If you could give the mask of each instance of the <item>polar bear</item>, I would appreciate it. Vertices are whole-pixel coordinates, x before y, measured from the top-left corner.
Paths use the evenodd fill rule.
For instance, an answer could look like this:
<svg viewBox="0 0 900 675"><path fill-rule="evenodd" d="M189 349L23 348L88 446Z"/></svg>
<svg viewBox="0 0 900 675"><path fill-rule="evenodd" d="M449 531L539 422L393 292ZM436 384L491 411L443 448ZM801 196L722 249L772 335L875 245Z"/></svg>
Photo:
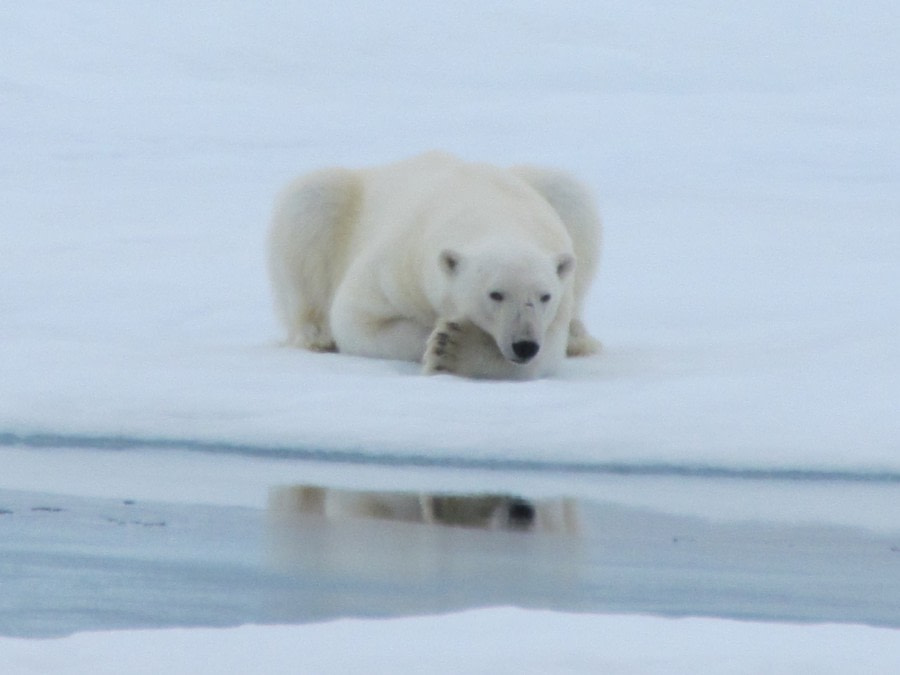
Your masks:
<svg viewBox="0 0 900 675"><path fill-rule="evenodd" d="M563 173L531 167L502 168L463 161L446 153L432 152L390 165L360 170L329 168L301 177L287 187L277 202L269 234L269 268L277 310L288 331L288 344L318 351L337 351L353 355L421 362L425 373L451 373L474 378L527 379L552 375L566 356L591 355L600 347L585 329L580 316L583 299L596 268L601 230L590 196L575 180Z"/></svg>
<svg viewBox="0 0 900 675"><path fill-rule="evenodd" d="M350 519L370 519L500 531L516 531L554 534L577 535L580 530L578 507L574 500L567 498L549 498L534 500L506 494L473 494L469 495L345 490L307 485L273 487L269 492L268 513L272 522L288 523L299 516L313 516L335 521Z"/></svg>

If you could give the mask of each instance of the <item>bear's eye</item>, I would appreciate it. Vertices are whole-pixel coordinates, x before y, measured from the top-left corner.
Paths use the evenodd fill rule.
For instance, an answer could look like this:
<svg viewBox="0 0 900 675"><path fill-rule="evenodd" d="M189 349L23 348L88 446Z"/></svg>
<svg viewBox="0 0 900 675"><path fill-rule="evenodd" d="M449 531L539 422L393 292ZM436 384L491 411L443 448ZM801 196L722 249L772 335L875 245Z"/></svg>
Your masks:
<svg viewBox="0 0 900 675"><path fill-rule="evenodd" d="M540 302L545 303L549 302L551 298L551 294L542 294L540 298Z"/></svg>
<svg viewBox="0 0 900 675"><path fill-rule="evenodd" d="M504 299L504 294L500 292L496 291L489 293L489 295L490 299L496 302L502 302Z"/></svg>

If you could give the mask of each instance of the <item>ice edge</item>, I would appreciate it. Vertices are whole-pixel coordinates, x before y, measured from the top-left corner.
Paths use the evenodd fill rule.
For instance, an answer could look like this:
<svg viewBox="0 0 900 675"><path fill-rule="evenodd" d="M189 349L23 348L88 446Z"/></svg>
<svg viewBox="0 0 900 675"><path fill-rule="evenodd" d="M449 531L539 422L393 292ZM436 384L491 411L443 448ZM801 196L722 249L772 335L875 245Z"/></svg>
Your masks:
<svg viewBox="0 0 900 675"><path fill-rule="evenodd" d="M437 467L507 471L524 471L645 477L679 477L818 482L834 482L900 484L900 472L860 469L784 467L733 467L685 463L650 462L646 463L572 461L506 458L476 458L448 455L433 455L340 449L317 449L305 447L275 446L184 438L146 437L119 435L86 435L55 433L22 434L0 431L0 447L69 448L121 451L141 449L166 450L185 450L205 453L273 459L317 461L335 463L405 467Z"/></svg>

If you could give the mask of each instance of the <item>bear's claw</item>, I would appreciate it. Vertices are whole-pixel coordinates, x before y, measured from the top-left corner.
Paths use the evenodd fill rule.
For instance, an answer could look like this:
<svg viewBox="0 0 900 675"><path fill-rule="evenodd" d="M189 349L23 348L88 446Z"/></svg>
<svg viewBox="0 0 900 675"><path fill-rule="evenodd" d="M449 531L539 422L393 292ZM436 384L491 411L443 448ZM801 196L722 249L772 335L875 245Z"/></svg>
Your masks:
<svg viewBox="0 0 900 675"><path fill-rule="evenodd" d="M454 373L459 343L458 338L462 331L461 325L455 321L439 320L427 342L425 353L423 357L423 372L427 374L444 373Z"/></svg>

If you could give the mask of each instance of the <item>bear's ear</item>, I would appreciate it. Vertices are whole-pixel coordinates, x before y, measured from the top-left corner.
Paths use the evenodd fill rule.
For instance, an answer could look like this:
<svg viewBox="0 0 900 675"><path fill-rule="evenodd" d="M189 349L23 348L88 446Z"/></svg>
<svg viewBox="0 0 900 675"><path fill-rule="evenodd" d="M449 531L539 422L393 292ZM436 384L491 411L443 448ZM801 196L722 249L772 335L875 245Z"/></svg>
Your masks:
<svg viewBox="0 0 900 675"><path fill-rule="evenodd" d="M446 249L440 253L440 265L442 270L449 276L453 276L458 271L461 257L458 253L452 250Z"/></svg>
<svg viewBox="0 0 900 675"><path fill-rule="evenodd" d="M574 256L566 253L557 257L557 274L561 279L565 279L574 270L576 262Z"/></svg>

